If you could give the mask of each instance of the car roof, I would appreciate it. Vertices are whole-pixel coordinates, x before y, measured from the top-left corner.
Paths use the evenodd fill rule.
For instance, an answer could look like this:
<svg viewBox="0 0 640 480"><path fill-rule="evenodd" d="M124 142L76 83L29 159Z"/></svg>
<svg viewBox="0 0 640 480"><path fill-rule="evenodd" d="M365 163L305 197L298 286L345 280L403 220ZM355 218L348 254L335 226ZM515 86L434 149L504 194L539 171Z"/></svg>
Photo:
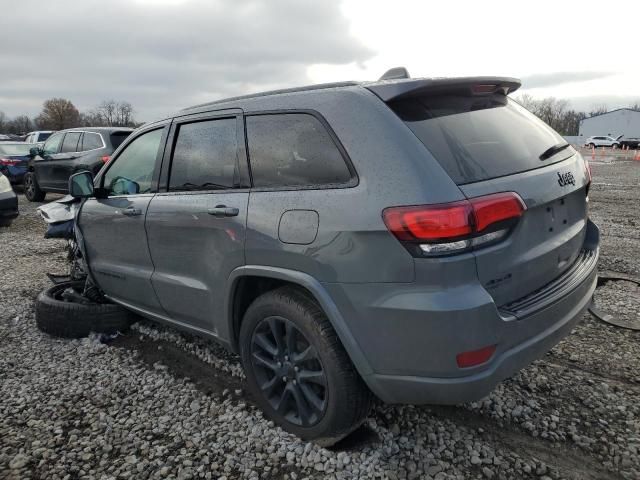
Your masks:
<svg viewBox="0 0 640 480"><path fill-rule="evenodd" d="M505 93L511 93L519 88L521 84L519 79L508 77L500 77L478 76L479 77L423 78L397 78L366 82L349 81L319 84L268 91L227 98L192 106L179 111L175 116L180 116L205 110L209 107L213 109L224 108L238 108L238 103L245 100L251 100L280 95L303 94L315 94L331 89L363 88L372 92L386 102L438 89L447 90L458 87L467 87L472 84L494 84L504 89Z"/></svg>
<svg viewBox="0 0 640 480"><path fill-rule="evenodd" d="M83 132L104 133L108 133L120 131L132 132L135 129L128 127L78 127L74 128L71 128L60 130L54 133L67 132Z"/></svg>

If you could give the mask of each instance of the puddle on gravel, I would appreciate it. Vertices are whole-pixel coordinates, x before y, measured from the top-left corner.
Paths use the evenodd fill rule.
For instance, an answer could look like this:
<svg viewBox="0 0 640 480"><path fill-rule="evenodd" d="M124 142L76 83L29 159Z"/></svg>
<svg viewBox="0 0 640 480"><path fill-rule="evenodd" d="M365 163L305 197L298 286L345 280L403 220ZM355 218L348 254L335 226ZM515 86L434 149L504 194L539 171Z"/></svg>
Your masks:
<svg viewBox="0 0 640 480"><path fill-rule="evenodd" d="M594 295L594 304L601 317L608 323L619 327L640 330L640 286L634 282L621 279L612 279L602 278Z"/></svg>

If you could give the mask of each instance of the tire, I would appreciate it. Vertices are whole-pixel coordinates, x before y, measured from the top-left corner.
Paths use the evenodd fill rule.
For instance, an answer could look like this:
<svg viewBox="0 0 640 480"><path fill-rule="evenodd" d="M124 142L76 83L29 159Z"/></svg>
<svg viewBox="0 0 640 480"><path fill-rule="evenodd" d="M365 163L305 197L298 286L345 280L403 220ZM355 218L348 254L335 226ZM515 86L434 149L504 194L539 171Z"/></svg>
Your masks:
<svg viewBox="0 0 640 480"><path fill-rule="evenodd" d="M91 332L109 334L126 331L133 320L133 315L121 306L114 304L89 303L85 304L67 301L61 298L62 292L68 288L82 289L84 281L71 281L61 283L48 288L39 294L36 301L36 325L42 331L56 337L67 338L82 338L88 336Z"/></svg>
<svg viewBox="0 0 640 480"><path fill-rule="evenodd" d="M371 408L373 397L352 364L329 321L315 301L302 291L291 287L283 287L261 295L247 309L242 322L239 339L241 356L247 379L249 392L266 415L285 430L305 440L311 440L322 446L331 446L360 426L366 418ZM274 331L280 332L280 343L276 342ZM285 406L279 412L276 406L279 400ZM258 358L267 359L269 367Z"/></svg>
<svg viewBox="0 0 640 480"><path fill-rule="evenodd" d="M1 220L0 221L0 228L4 227L8 228L12 224L12 220L3 219Z"/></svg>
<svg viewBox="0 0 640 480"><path fill-rule="evenodd" d="M46 193L40 189L37 179L34 172L30 171L25 174L23 182L23 186L25 197L31 202L41 202L45 199Z"/></svg>
<svg viewBox="0 0 640 480"><path fill-rule="evenodd" d="M620 144L616 143L614 143L611 148L614 149L620 149Z"/></svg>
<svg viewBox="0 0 640 480"><path fill-rule="evenodd" d="M589 147L593 149L594 148L596 148L596 145L594 143L590 143L589 146Z"/></svg>

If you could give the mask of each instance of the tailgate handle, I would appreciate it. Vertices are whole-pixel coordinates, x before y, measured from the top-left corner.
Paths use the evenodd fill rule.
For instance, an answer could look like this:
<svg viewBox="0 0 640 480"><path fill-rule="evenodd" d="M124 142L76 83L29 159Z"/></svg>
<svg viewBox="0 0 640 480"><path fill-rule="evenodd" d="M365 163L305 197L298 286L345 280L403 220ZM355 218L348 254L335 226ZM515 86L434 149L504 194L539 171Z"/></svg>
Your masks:
<svg viewBox="0 0 640 480"><path fill-rule="evenodd" d="M227 207L224 205L219 205L214 208L208 209L208 214L218 217L234 217L239 215L239 209L234 207Z"/></svg>

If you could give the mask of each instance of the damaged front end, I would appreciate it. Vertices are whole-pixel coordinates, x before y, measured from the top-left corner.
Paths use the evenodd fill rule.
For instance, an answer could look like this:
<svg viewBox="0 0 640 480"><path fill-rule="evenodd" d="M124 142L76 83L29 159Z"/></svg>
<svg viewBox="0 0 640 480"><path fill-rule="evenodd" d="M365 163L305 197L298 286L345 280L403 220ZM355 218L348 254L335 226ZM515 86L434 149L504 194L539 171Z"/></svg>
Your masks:
<svg viewBox="0 0 640 480"><path fill-rule="evenodd" d="M76 219L83 200L68 195L58 200L41 206L36 209L48 226L44 236L48 239L67 239L67 258L69 265L69 274L59 274L47 273L48 278L55 284L59 284L71 281L76 282L77 287L64 292L62 296L68 301L79 303L95 302L102 303L107 302L103 294L91 278L85 259L83 239L80 230L76 224Z"/></svg>

